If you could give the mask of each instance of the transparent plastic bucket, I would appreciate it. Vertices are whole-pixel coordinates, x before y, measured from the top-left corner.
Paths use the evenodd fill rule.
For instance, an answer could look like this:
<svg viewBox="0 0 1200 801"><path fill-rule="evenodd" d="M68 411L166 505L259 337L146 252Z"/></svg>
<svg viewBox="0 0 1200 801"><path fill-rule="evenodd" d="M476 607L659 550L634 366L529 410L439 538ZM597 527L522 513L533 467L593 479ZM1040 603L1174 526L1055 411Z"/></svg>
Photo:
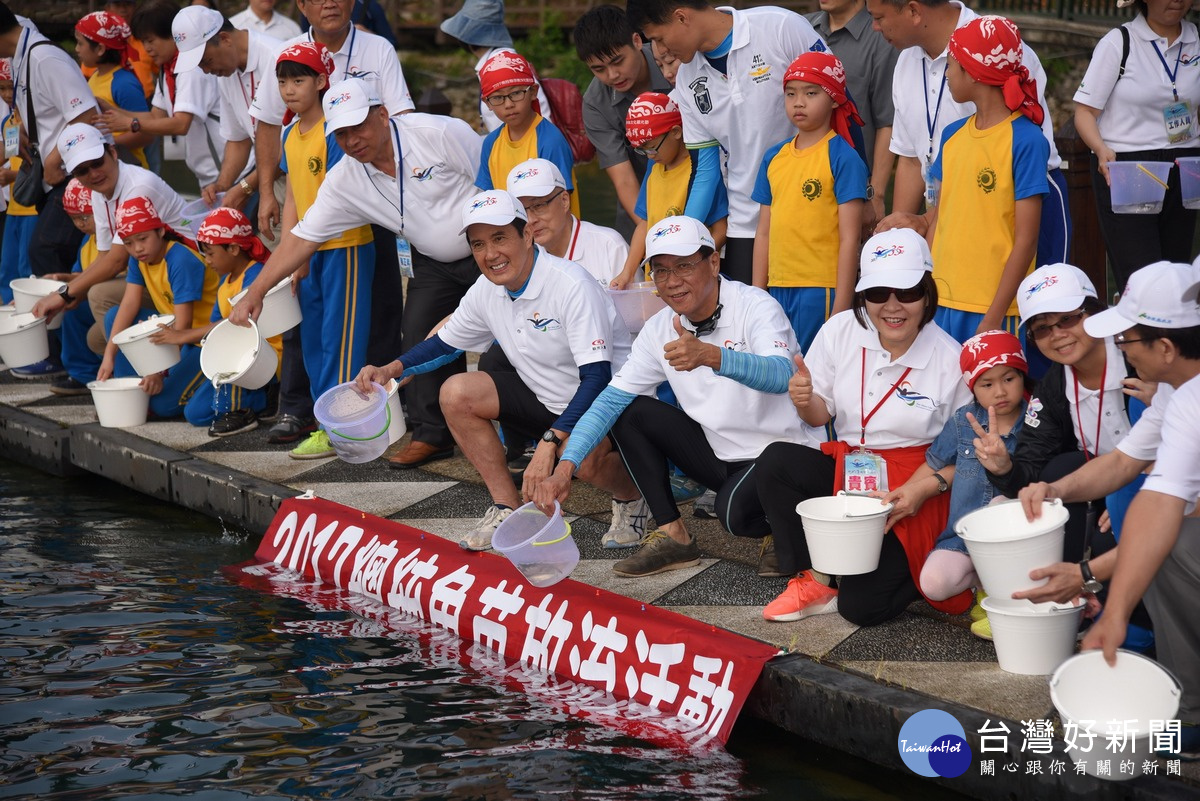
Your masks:
<svg viewBox="0 0 1200 801"><path fill-rule="evenodd" d="M519 507L496 528L492 538L492 548L507 557L532 585L539 587L550 586L569 576L579 560L578 548L571 535L570 524L563 519L560 505L556 501L554 513L548 517L531 502Z"/></svg>
<svg viewBox="0 0 1200 801"><path fill-rule="evenodd" d="M1141 161L1108 162L1112 208L1114 213L1137 214L1158 214L1162 208L1172 162Z"/></svg>
<svg viewBox="0 0 1200 801"><path fill-rule="evenodd" d="M314 415L329 437L331 444L339 458L349 463L365 463L381 456L389 445L388 432L391 417L386 393L380 385L373 384L371 393L362 395L353 381L335 386L321 395L314 405Z"/></svg>
<svg viewBox="0 0 1200 801"><path fill-rule="evenodd" d="M1179 169L1182 204L1186 209L1200 209L1200 157L1181 157L1175 162Z"/></svg>
<svg viewBox="0 0 1200 801"><path fill-rule="evenodd" d="M1029 578L1030 571L1062 561L1064 532L1068 512L1059 499L1043 502L1042 516L1032 522L1027 521L1021 505L1017 500L990 505L965 515L956 523L954 530L964 541L985 593L996 598L1010 599L1014 592L1036 588L1046 584L1049 579L1033 580Z"/></svg>
<svg viewBox="0 0 1200 801"><path fill-rule="evenodd" d="M891 504L884 504L877 498L840 493L834 496L812 498L798 503L796 510L803 522L805 536L813 568L832 575L855 575L869 573L877 569L888 516L892 508Z"/></svg>
<svg viewBox="0 0 1200 801"><path fill-rule="evenodd" d="M646 321L660 310L666 307L666 303L656 294L654 282L632 282L626 290L608 289L609 295L631 334L636 334L643 328Z"/></svg>

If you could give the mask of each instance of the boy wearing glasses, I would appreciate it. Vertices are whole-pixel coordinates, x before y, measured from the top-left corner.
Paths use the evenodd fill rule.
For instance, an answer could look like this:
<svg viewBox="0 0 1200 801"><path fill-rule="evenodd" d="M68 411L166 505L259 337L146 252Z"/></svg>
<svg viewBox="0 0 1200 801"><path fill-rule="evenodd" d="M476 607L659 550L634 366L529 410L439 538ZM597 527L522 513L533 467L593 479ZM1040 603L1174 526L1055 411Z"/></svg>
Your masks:
<svg viewBox="0 0 1200 801"><path fill-rule="evenodd" d="M612 283L613 288L622 289L638 278L638 272L645 262L645 240L647 229L669 216L686 215L699 220L709 229L718 252L725 246L728 212L728 199L720 169L720 149L715 144L693 149L687 148L684 142L681 113L677 104L665 93L647 92L637 97L626 117L626 137L636 152L650 160L652 167L646 171L635 204L637 223L629 254L621 273ZM717 189L712 194L692 191L698 183L715 183Z"/></svg>
<svg viewBox="0 0 1200 801"><path fill-rule="evenodd" d="M538 85L532 65L524 58L514 53L501 51L485 62L480 74L483 101L494 110L503 124L485 137L475 186L484 191L506 186L507 177L515 166L532 158L541 158L553 162L563 175L570 198L570 211L577 217L581 216L578 197L574 191L574 162L569 144L561 132L540 114L536 99Z"/></svg>

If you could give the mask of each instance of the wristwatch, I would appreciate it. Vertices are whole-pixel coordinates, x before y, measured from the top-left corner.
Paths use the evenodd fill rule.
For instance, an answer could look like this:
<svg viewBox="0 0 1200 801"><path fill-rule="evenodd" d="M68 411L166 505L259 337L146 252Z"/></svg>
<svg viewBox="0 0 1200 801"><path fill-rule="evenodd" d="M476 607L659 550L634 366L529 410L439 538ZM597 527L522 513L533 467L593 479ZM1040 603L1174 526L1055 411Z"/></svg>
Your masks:
<svg viewBox="0 0 1200 801"><path fill-rule="evenodd" d="M1083 579L1083 591L1095 594L1099 592L1103 589L1103 585L1094 575L1090 568L1088 559L1082 559L1079 564Z"/></svg>
<svg viewBox="0 0 1200 801"><path fill-rule="evenodd" d="M551 428L544 432L541 438L542 442L550 442L554 443L556 447L562 445L563 440L555 434Z"/></svg>
<svg viewBox="0 0 1200 801"><path fill-rule="evenodd" d="M57 294L67 303L74 302L75 298L69 293L69 284L65 284L57 290Z"/></svg>
<svg viewBox="0 0 1200 801"><path fill-rule="evenodd" d="M239 181L238 186L243 192L246 197L248 197L253 193L253 189L246 179L243 178Z"/></svg>
<svg viewBox="0 0 1200 801"><path fill-rule="evenodd" d="M866 200L870 201L874 199L875 193L874 185L868 184L865 191L866 196Z"/></svg>
<svg viewBox="0 0 1200 801"><path fill-rule="evenodd" d="M131 133L139 133L142 127L139 119L135 117L131 119L130 128Z"/></svg>
<svg viewBox="0 0 1200 801"><path fill-rule="evenodd" d="M944 477L939 472L934 472L933 477L937 480L938 486L938 493L944 493L948 490L949 486Z"/></svg>

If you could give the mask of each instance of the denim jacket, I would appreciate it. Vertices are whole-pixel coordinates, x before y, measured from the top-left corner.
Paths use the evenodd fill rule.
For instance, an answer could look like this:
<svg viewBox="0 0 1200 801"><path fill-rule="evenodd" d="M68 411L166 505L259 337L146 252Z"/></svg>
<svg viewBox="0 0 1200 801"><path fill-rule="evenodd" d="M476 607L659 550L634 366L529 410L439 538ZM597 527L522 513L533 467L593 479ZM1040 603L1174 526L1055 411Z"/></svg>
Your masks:
<svg viewBox="0 0 1200 801"><path fill-rule="evenodd" d="M973 400L957 410L927 451L925 456L927 464L937 470L954 463L956 469L951 489L950 508L947 527L939 537L937 547L966 552L965 544L954 534L953 527L961 517L985 506L1001 492L988 480L986 471L977 460L973 443L976 435L966 417L968 411L982 424L986 423L988 411ZM1026 401L1022 400L1022 412L1010 432L1001 437L1010 455L1014 452L1018 435L1024 424L1024 413Z"/></svg>

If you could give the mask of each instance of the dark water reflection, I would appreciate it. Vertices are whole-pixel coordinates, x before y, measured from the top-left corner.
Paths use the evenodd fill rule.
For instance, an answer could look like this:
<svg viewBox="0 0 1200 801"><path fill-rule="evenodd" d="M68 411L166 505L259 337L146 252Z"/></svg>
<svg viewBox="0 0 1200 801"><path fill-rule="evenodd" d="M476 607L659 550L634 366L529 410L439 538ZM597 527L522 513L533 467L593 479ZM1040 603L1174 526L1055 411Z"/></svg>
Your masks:
<svg viewBox="0 0 1200 801"><path fill-rule="evenodd" d="M290 799L295 798L514 799L537 798L670 799L898 797L894 777L886 773L866 785L844 758L809 750L825 765L797 766L798 740L743 724L729 750L690 751L656 744L570 713L561 688L531 679L439 631L347 611L343 596L314 587L292 587L282 594L231 579L221 568L250 558L257 540L208 520L95 480L62 482L0 461L0 798L81 799Z"/></svg>

